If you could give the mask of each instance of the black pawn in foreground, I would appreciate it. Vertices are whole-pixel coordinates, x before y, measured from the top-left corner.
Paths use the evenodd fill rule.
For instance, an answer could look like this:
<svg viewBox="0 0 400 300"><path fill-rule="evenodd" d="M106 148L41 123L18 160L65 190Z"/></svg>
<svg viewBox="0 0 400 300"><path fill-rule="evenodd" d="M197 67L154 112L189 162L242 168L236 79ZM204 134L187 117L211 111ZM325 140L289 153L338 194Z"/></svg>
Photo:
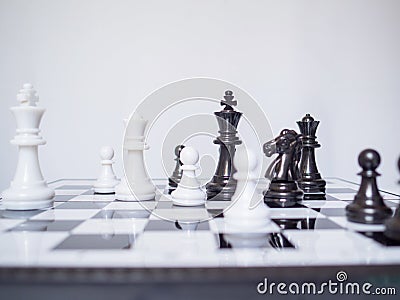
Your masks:
<svg viewBox="0 0 400 300"><path fill-rule="evenodd" d="M317 128L320 122L315 120L310 114L306 114L301 121L297 122L302 135L301 142L301 157L299 165L299 178L297 181L299 188L304 191L304 199L325 199L325 191L326 181L322 179L321 175L318 170L315 157L315 149L320 147L320 145L316 140L316 134Z"/></svg>
<svg viewBox="0 0 400 300"><path fill-rule="evenodd" d="M172 174L169 178L168 180L169 182L169 194L176 189L178 184L180 181L182 177L182 172L181 168L182 164L180 160L180 154L182 150L185 146L183 145L177 145L174 151L176 157L175 159L176 163L175 168Z"/></svg>
<svg viewBox="0 0 400 300"><path fill-rule="evenodd" d="M380 163L380 156L377 151L370 149L366 149L359 154L358 160L359 164L362 168L362 172L358 173L362 178L359 190L355 197L353 202L346 207L346 211L347 219L352 222L367 224L383 224L385 220L392 215L392 210L386 206L378 189L377 184L376 177L380 175L376 170Z"/></svg>
<svg viewBox="0 0 400 300"><path fill-rule="evenodd" d="M400 241L400 204L396 210L396 211L394 216L386 221L385 226L386 224L386 228L384 232L385 236L386 236L394 240ZM398 161L398 167L400 171L400 157Z"/></svg>
<svg viewBox="0 0 400 300"><path fill-rule="evenodd" d="M272 207L276 206L281 207L290 207L301 201L304 193L298 188L296 181L298 178L298 166L300 155L301 135L297 134L295 130L283 129L279 136L272 140L265 143L263 147L264 152L267 157L270 157L274 154L278 154L275 160L271 163L266 172L265 177L271 181L269 188L264 194L264 201L268 206Z"/></svg>
<svg viewBox="0 0 400 300"><path fill-rule="evenodd" d="M237 106L237 102L234 98L232 91L226 91L225 93L224 100L221 101L221 105L225 106L223 110L215 113L219 127L219 136L214 141L214 143L220 146L219 153L219 158L215 174L210 182L206 184L207 194L207 199L209 200L230 201L236 189L236 180L231 176L235 171L233 164L234 154L235 156L236 146L242 143L236 135L237 133L237 127L242 114L242 113L234 110L233 106Z"/></svg>

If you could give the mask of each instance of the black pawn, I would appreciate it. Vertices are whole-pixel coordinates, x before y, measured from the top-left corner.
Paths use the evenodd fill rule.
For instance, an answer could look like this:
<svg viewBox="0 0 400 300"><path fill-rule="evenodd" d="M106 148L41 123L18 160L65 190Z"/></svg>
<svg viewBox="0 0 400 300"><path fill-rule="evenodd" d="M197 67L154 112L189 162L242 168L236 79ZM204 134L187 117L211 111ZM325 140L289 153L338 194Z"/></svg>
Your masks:
<svg viewBox="0 0 400 300"><path fill-rule="evenodd" d="M386 226L384 233L385 235L386 236L394 240L400 241L400 204L396 210L395 215L391 218L387 220L385 224ZM399 157L398 164L398 168L400 171L400 159Z"/></svg>
<svg viewBox="0 0 400 300"><path fill-rule="evenodd" d="M304 191L304 199L323 199L325 195L325 190L326 182L322 178L318 170L315 157L315 149L320 147L320 145L316 140L316 134L317 128L320 122L315 120L310 114L306 114L302 119L303 120L297 122L302 135L301 158L299 165L299 178L297 181L299 188Z"/></svg>
<svg viewBox="0 0 400 300"><path fill-rule="evenodd" d="M367 224L383 224L385 220L391 216L392 210L386 206L381 195L380 194L377 185L376 177L381 175L376 170L380 163L380 156L378 152L372 149L366 149L359 154L358 160L359 164L362 168L362 172L358 173L362 178L359 190L355 197L353 202L346 207L347 219L352 222Z"/></svg>
<svg viewBox="0 0 400 300"><path fill-rule="evenodd" d="M176 157L175 159L176 163L175 168L172 174L169 178L169 194L174 190L175 190L182 177L182 171L180 167L182 166L182 164L180 160L180 154L182 150L185 146L183 145L177 145L174 151Z"/></svg>

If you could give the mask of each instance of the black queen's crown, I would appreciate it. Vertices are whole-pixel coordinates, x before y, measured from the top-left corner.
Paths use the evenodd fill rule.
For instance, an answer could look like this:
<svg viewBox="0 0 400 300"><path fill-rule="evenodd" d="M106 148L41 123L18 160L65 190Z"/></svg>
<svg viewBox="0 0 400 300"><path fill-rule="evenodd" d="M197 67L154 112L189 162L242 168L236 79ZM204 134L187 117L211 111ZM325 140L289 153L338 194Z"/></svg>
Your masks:
<svg viewBox="0 0 400 300"><path fill-rule="evenodd" d="M303 140L303 144L304 146L311 145L309 146L313 145L317 147L321 146L316 142L316 132L320 121L316 121L310 114L306 114L302 119L301 121L297 121L298 126L303 137L302 140Z"/></svg>

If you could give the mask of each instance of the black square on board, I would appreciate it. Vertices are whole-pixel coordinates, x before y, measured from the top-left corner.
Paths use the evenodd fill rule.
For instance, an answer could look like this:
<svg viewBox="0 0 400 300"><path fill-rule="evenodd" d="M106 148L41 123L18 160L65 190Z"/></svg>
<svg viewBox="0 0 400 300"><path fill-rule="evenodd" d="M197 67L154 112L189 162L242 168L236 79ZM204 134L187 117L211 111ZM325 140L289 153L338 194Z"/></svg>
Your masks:
<svg viewBox="0 0 400 300"><path fill-rule="evenodd" d="M84 234L82 235L72 235L68 237L55 248L57 250L96 250L119 249L129 249L133 246L134 242L134 237L131 235L100 235Z"/></svg>
<svg viewBox="0 0 400 300"><path fill-rule="evenodd" d="M73 229L81 223L83 221L69 220L29 220L25 222L18 225L11 229L9 230L12 231L69 231Z"/></svg>

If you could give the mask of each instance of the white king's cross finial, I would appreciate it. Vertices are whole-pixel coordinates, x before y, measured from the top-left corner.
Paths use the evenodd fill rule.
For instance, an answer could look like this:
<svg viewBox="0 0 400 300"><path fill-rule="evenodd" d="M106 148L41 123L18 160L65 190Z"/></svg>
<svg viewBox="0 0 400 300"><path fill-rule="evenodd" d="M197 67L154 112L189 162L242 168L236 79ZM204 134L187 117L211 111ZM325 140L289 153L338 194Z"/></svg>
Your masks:
<svg viewBox="0 0 400 300"><path fill-rule="evenodd" d="M29 106L36 106L36 102L38 102L39 98L39 97L36 91L33 87L33 85L29 83L25 83L22 88L17 95L17 99L20 103L20 105Z"/></svg>

